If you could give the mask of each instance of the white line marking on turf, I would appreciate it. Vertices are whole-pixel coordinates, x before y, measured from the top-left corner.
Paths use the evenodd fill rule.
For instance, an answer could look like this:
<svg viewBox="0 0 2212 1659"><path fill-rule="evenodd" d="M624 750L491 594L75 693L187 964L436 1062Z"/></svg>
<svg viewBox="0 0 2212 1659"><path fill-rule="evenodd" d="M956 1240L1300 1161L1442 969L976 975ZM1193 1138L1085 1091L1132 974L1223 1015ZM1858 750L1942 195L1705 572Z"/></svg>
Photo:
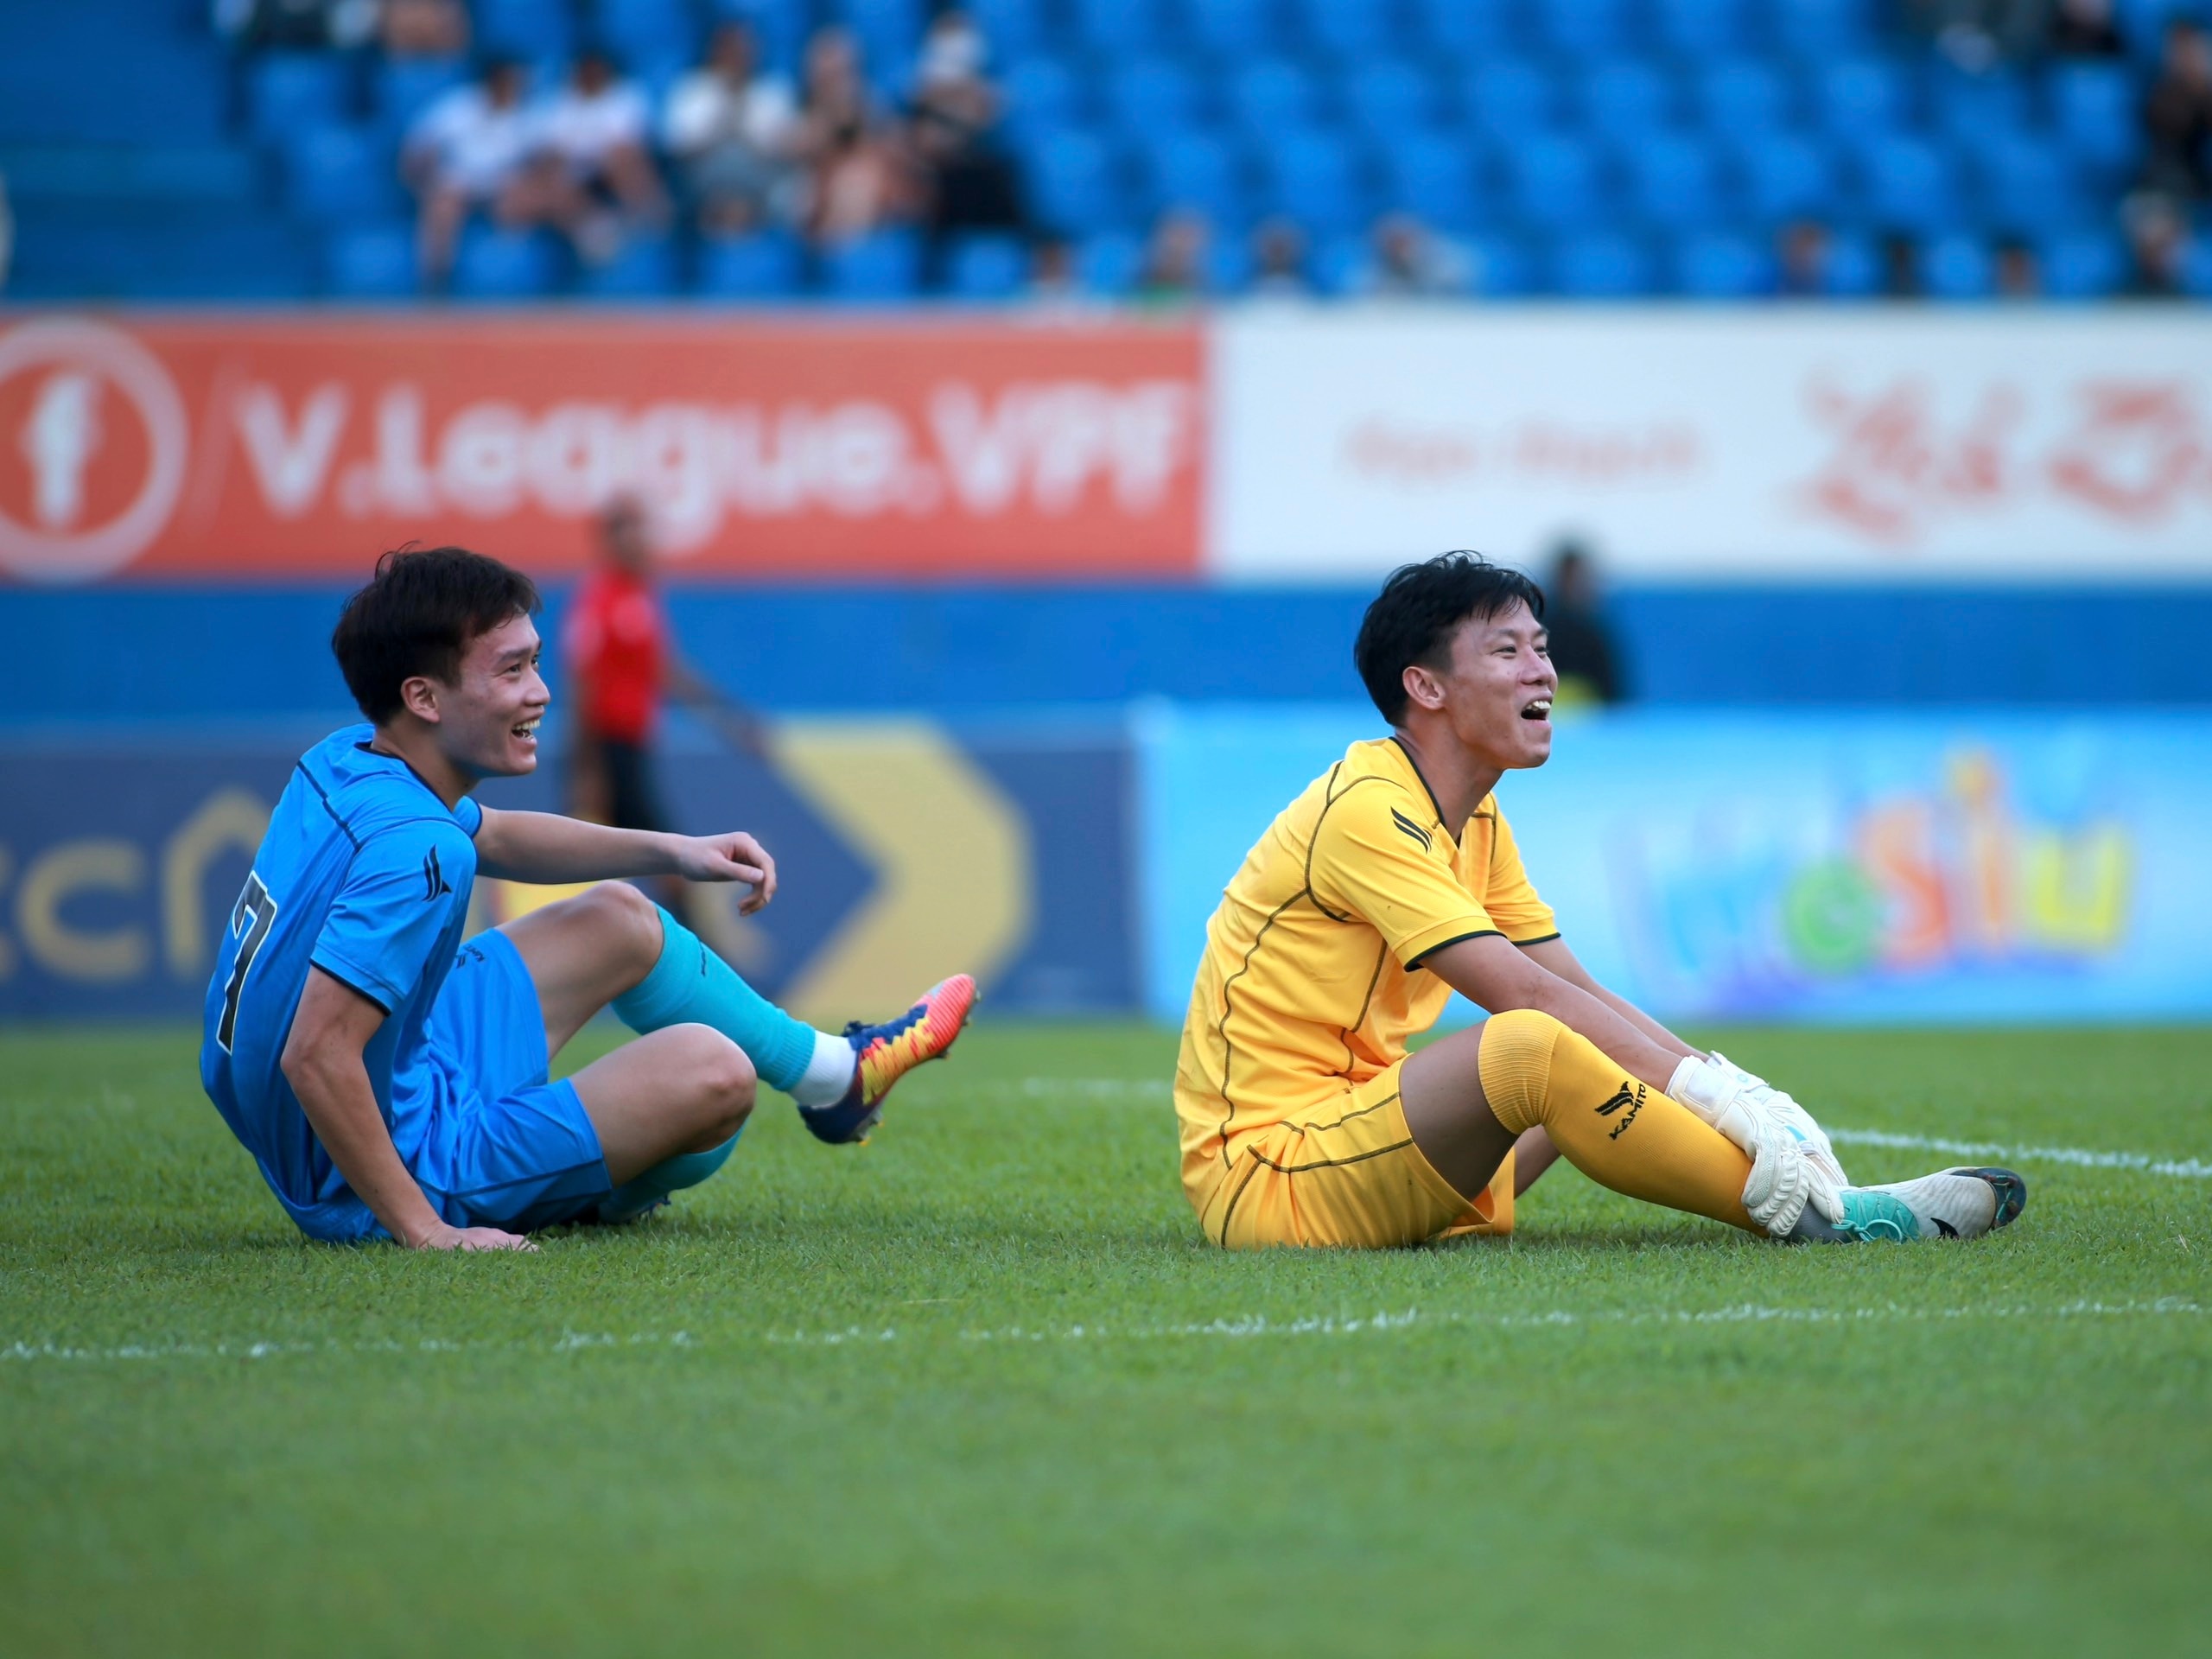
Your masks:
<svg viewBox="0 0 2212 1659"><path fill-rule="evenodd" d="M1869 1129L1830 1128L1831 1140L1840 1144L1935 1152L1954 1156L2027 1163L2055 1163L2083 1167L2122 1169L2174 1179L2212 1179L2212 1162L2194 1159L2165 1159L2145 1153L2035 1146L2017 1147ZM983 1096L1013 1095L1029 1100L1166 1100L1172 1097L1172 1085L1165 1080L1032 1077L1000 1084L978 1085L971 1092Z"/></svg>
<svg viewBox="0 0 2212 1659"><path fill-rule="evenodd" d="M1118 1328L1090 1323L1053 1327L1007 1326L951 1332L951 1339L965 1344L1212 1339L1385 1335L1412 1329L1553 1330L1616 1326L1843 1325L1868 1323L2198 1317L2207 1310L2196 1301L2170 1297L2114 1304L2085 1300L2062 1305L1992 1304L1929 1308L1893 1304L1835 1308L1778 1306L1749 1303L1700 1310L1556 1310L1523 1313L1382 1312L1369 1316L1317 1316L1286 1319L1258 1315L1198 1323ZM253 1342L97 1346L18 1341L0 1347L0 1363L68 1362L97 1363L181 1359L257 1360L312 1356L555 1354L638 1348L712 1349L760 1342L777 1346L830 1347L941 1339L946 1332L850 1325L840 1330L743 1332L731 1344L688 1332L565 1332L544 1342L397 1341Z"/></svg>

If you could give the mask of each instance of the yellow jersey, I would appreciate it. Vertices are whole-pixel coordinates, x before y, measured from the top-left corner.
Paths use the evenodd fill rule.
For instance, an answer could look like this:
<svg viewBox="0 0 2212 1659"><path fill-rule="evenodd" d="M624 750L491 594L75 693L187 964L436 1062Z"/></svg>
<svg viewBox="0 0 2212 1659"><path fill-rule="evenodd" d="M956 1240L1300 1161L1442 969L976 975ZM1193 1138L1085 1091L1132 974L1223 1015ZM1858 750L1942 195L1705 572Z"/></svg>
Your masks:
<svg viewBox="0 0 2212 1659"><path fill-rule="evenodd" d="M1495 933L1522 945L1558 937L1553 914L1530 886L1510 830L1491 794L1457 830L1447 825L1408 751L1393 738L1357 743L1274 820L1230 884L1213 917L1182 1035L1175 1090L1185 1188L1199 1206L1249 1138L1298 1111L1362 1084L1405 1058L1408 1037L1433 1027L1450 996L1449 987L1419 966L1423 957L1459 940Z"/></svg>

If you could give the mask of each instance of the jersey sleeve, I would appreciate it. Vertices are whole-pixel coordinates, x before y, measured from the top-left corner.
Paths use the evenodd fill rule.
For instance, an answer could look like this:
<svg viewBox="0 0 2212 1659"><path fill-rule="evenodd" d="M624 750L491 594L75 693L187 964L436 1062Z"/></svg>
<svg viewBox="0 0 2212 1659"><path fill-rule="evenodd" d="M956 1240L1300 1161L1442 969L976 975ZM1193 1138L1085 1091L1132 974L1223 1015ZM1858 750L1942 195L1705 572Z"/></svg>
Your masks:
<svg viewBox="0 0 2212 1659"><path fill-rule="evenodd" d="M1515 837L1502 811L1497 812L1485 899L1487 910L1503 935L1516 944L1535 944L1560 936L1554 912L1541 900L1526 874Z"/></svg>
<svg viewBox="0 0 2212 1659"><path fill-rule="evenodd" d="M1357 784L1329 804L1315 830L1309 887L1315 899L1329 914L1361 918L1380 932L1401 963L1409 968L1444 944L1503 931L1451 868L1453 844L1421 804L1389 782Z"/></svg>
<svg viewBox="0 0 2212 1659"><path fill-rule="evenodd" d="M459 823L422 821L393 826L372 836L358 851L320 931L311 958L313 963L390 1011L404 1002L422 978L456 905L466 906L474 873L474 849Z"/></svg>

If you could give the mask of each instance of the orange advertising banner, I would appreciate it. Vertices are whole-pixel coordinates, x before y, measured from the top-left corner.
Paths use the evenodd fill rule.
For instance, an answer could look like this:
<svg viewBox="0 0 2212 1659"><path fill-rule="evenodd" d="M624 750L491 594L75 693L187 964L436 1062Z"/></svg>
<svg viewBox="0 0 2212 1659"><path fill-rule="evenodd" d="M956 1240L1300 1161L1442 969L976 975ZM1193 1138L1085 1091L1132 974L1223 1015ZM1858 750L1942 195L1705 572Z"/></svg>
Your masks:
<svg viewBox="0 0 2212 1659"><path fill-rule="evenodd" d="M1196 570L1205 467L1205 349L1198 328L1172 324L1025 325L1000 322L567 313L189 319L19 315L0 318L0 573L22 580L358 577L381 550L410 542L465 543L545 575L578 568L588 556L591 517L615 494L633 493L649 506L670 572L795 580L866 576L1157 577Z"/></svg>

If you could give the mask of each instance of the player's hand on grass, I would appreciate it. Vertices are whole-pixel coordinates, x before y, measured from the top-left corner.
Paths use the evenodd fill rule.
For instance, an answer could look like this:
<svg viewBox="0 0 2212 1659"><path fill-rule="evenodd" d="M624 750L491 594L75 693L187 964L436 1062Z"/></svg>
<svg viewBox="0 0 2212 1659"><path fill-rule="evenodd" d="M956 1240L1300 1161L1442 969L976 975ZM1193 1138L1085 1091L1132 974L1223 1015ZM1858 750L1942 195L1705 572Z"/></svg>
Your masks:
<svg viewBox="0 0 2212 1659"><path fill-rule="evenodd" d="M409 1249L437 1250L537 1252L539 1246L528 1237L490 1227L456 1228L440 1221L426 1234L407 1242Z"/></svg>
<svg viewBox="0 0 2212 1659"><path fill-rule="evenodd" d="M750 916L761 909L773 898L777 881L774 861L753 836L740 830L713 836L680 838L677 853L677 872L688 880L704 882L744 882L753 890L739 906L739 914Z"/></svg>

